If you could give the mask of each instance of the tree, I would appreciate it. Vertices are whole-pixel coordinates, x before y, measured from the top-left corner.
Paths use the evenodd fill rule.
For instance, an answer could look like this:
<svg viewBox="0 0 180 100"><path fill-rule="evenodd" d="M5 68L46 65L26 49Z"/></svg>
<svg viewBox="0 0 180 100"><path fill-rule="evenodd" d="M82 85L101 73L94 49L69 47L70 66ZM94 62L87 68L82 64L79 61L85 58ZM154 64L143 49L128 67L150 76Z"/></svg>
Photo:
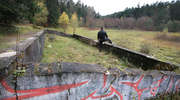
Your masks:
<svg viewBox="0 0 180 100"><path fill-rule="evenodd" d="M169 11L170 9L170 14L171 20L180 20L180 9L179 11L180 7L180 0L175 1L177 2L172 2L172 4L170 6Z"/></svg>
<svg viewBox="0 0 180 100"><path fill-rule="evenodd" d="M180 32L180 21L174 20L173 21L169 21L168 24L168 31L171 32Z"/></svg>
<svg viewBox="0 0 180 100"><path fill-rule="evenodd" d="M77 32L76 31L77 26L78 28L78 18L76 13L73 13L73 14L71 18L71 25L73 29L73 33Z"/></svg>
<svg viewBox="0 0 180 100"><path fill-rule="evenodd" d="M82 26L80 27L84 26L84 22L85 22L83 17L80 17L79 22L79 26Z"/></svg>
<svg viewBox="0 0 180 100"><path fill-rule="evenodd" d="M41 11L42 12L40 12L36 14L35 13L34 20L34 24L39 25L45 25L47 22L47 18L48 14L47 7L45 5L45 0L39 0L38 5L40 7Z"/></svg>
<svg viewBox="0 0 180 100"><path fill-rule="evenodd" d="M84 27L85 23L87 25L86 21L90 19L85 19L88 18L92 19L92 17L99 18L100 16L98 13L97 14L93 8L86 5L80 2L82 1L78 0L76 3L72 0L58 0L59 4L60 12L61 15L63 12L66 12L68 16L72 16L72 15L75 11L77 14L78 19L80 22L80 20L84 22L81 23L81 27L83 25ZM92 15L93 13L93 16L89 17L86 16ZM80 19L83 18L83 20Z"/></svg>
<svg viewBox="0 0 180 100"><path fill-rule="evenodd" d="M48 12L48 25L51 26L57 26L58 24L58 20L60 13L59 15L59 11L58 0L46 0L46 4Z"/></svg>
<svg viewBox="0 0 180 100"><path fill-rule="evenodd" d="M165 26L167 23L169 19L169 10L167 6L169 6L165 3L158 3L156 9L155 7L154 16L153 14L152 18L154 22L154 26L156 31L164 31L162 30L166 27Z"/></svg>
<svg viewBox="0 0 180 100"><path fill-rule="evenodd" d="M37 0L0 0L1 4L0 2L0 23L9 24L14 23L12 22L19 23L20 23L24 21L29 21L30 23L34 23L33 18L35 14L40 12L41 11L38 5L37 4Z"/></svg>
<svg viewBox="0 0 180 100"><path fill-rule="evenodd" d="M59 18L59 23L64 30L65 33L68 26L69 22L69 18L67 14L64 12L63 12L61 16Z"/></svg>
<svg viewBox="0 0 180 100"><path fill-rule="evenodd" d="M87 11L86 22L86 26L92 28L93 28L97 25L94 24L96 24L95 19L95 12L93 7L88 7Z"/></svg>
<svg viewBox="0 0 180 100"><path fill-rule="evenodd" d="M148 17L141 17L137 19L136 23L136 27L139 29L148 31L152 31L153 30L153 26L154 24L152 18Z"/></svg>

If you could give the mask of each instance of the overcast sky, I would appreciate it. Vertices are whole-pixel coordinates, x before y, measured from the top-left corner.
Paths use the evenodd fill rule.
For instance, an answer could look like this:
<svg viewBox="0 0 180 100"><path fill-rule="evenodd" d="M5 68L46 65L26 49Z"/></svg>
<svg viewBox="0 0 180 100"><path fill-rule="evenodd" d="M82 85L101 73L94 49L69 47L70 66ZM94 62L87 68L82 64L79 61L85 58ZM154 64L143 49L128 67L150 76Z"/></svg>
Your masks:
<svg viewBox="0 0 180 100"><path fill-rule="evenodd" d="M173 1L171 0L81 0L81 2L90 6L94 7L94 9L102 15L112 14L112 13L125 10L125 8L130 7L128 8L133 7L137 7L138 3L141 6L145 4L151 4L153 3L163 1L161 2L169 1ZM76 2L79 0L73 0Z"/></svg>

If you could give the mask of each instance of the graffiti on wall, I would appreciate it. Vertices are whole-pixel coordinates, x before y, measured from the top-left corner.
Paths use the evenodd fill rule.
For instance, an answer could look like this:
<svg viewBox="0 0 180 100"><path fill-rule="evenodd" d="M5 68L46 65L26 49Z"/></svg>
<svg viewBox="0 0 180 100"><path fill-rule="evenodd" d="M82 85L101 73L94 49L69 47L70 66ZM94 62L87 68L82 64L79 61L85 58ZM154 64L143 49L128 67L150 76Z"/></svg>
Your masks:
<svg viewBox="0 0 180 100"><path fill-rule="evenodd" d="M138 100L141 100L142 95L150 94L151 96L152 97L157 95L159 91L158 90L164 87L161 87L162 83L168 81L168 85L167 85L165 90L166 93L175 92L179 92L180 86L180 78L178 81L177 79L175 80L173 76L163 76L160 78L155 79L150 85L144 85L147 87L143 87L139 84L145 83L141 82L146 78L145 75L141 75L141 76L133 81L131 80L117 80L119 85L121 85L125 87L130 87L126 89L131 89L131 91L135 91L136 95ZM91 80L79 82L80 83L70 84L59 85L48 87L40 88L36 89L22 90L15 90L9 86L5 79L0 82L2 87L8 92L13 94L18 93L18 100L22 100L31 98L39 96L42 96L55 93L60 93L64 91L66 91L73 88L75 89L78 87L82 87L82 89L88 86L91 81ZM106 85L110 83L110 82L108 79L108 75L103 74L103 82L98 85L103 87L96 89L92 91L87 95L80 99L83 100L95 100L111 98L115 96L120 100L126 100L124 96L125 94L114 84ZM16 96L14 96L12 97L5 98L2 100L16 100ZM105 91L103 93L98 91L103 91L101 90Z"/></svg>
<svg viewBox="0 0 180 100"><path fill-rule="evenodd" d="M16 90L16 91L9 86L4 79L3 81L2 79L1 84L5 89L7 91L11 93L15 93L24 94L26 95L22 95L18 96L18 100L21 100L34 97L39 96L47 95L50 94L60 92L67 90L71 88L74 88L82 85L88 83L88 81L80 82L82 83L72 84L68 84L60 86L58 85L59 86L55 86L44 88L35 89L25 90ZM8 98L4 98L3 100L16 100L16 96Z"/></svg>

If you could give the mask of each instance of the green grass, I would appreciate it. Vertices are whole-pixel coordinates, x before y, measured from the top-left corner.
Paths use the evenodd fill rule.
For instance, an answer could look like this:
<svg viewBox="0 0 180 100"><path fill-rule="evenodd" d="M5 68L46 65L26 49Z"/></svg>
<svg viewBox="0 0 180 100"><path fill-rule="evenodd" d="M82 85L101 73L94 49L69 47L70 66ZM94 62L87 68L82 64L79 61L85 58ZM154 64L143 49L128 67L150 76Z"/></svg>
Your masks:
<svg viewBox="0 0 180 100"><path fill-rule="evenodd" d="M47 63L47 62L49 63L58 61L69 62L76 62L88 64L98 64L109 68L110 67L117 67L121 69L122 69L128 66L126 62L121 61L119 58L114 55L110 53L104 52L99 52L98 48L92 47L77 40L72 38L61 37L59 36L54 36L57 38L52 42L47 38L50 36L47 36L45 44L44 55L42 62Z"/></svg>

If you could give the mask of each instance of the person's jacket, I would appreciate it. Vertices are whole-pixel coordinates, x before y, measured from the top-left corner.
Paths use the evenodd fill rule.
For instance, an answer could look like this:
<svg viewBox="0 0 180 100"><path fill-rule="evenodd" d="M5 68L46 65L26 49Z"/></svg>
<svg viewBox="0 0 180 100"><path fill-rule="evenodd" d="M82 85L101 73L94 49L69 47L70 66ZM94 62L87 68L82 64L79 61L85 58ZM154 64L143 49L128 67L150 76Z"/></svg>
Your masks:
<svg viewBox="0 0 180 100"><path fill-rule="evenodd" d="M98 32L98 40L101 41L102 41L108 38L108 36L106 32L102 30Z"/></svg>

